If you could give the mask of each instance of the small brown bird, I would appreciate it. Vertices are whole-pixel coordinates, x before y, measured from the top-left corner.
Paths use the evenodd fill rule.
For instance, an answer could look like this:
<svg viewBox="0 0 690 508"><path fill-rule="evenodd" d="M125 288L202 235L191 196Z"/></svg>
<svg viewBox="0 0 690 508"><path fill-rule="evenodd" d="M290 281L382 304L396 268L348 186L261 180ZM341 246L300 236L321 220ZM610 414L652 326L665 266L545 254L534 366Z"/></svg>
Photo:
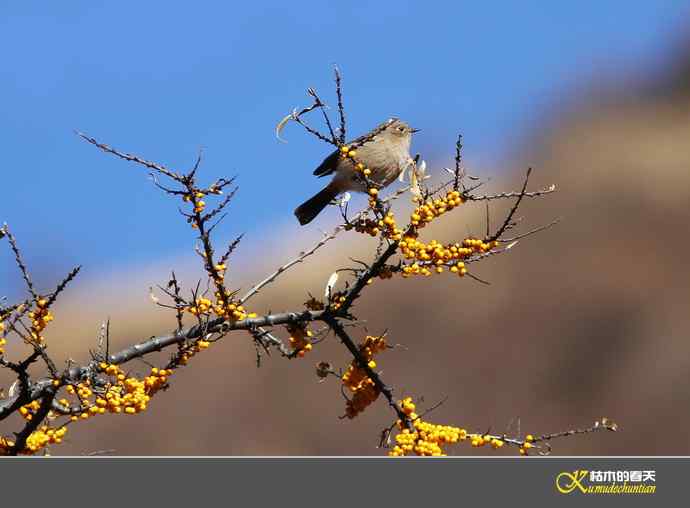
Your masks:
<svg viewBox="0 0 690 508"><path fill-rule="evenodd" d="M362 164L370 170L369 180L380 187L386 187L396 179L413 161L410 155L411 135L419 129L413 129L406 123L396 118L391 118L366 135L360 137L346 144L356 150L355 162ZM367 192L366 184L355 169L355 163L351 158L343 157L337 149L327 157L316 169L313 174L320 177L335 173L330 183L321 191L298 207L294 212L301 225L309 223L333 200L340 194L347 191Z"/></svg>

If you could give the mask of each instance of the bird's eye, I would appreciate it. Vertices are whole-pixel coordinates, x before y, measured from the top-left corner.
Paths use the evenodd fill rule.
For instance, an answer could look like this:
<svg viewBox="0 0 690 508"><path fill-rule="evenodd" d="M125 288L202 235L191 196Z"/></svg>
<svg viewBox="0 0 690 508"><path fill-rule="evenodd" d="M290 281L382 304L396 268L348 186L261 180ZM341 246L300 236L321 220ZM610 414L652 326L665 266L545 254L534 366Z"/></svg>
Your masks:
<svg viewBox="0 0 690 508"><path fill-rule="evenodd" d="M399 126L398 129L400 132L404 132L405 128L403 126Z"/></svg>

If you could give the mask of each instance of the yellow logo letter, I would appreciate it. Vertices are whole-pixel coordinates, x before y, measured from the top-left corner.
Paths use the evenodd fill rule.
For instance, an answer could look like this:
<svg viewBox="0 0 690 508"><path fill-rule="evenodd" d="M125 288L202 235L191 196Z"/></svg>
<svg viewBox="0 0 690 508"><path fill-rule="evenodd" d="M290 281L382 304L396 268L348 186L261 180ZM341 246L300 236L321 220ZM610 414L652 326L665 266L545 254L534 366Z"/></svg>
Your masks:
<svg viewBox="0 0 690 508"><path fill-rule="evenodd" d="M579 488L583 493L587 493L587 488L580 483L587 475L588 471L584 470L575 470L572 474L568 472L561 472L556 478L556 486L558 491L563 494L567 494L575 490L575 488Z"/></svg>

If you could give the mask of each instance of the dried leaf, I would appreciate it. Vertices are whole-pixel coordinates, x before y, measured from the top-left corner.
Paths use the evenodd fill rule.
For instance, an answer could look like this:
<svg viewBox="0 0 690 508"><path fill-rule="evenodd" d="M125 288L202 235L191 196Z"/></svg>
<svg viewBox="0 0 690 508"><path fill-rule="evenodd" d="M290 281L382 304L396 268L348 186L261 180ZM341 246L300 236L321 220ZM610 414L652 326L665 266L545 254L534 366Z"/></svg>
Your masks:
<svg viewBox="0 0 690 508"><path fill-rule="evenodd" d="M159 302L159 298L155 296L154 292L153 294L153 289L151 286L149 289L149 296L151 300L154 304L158 304Z"/></svg>
<svg viewBox="0 0 690 508"><path fill-rule="evenodd" d="M333 370L331 364L327 362L319 362L316 366L316 375L320 378L326 378Z"/></svg>
<svg viewBox="0 0 690 508"><path fill-rule="evenodd" d="M283 118L277 125L275 131L276 137L280 142L287 143L286 139L281 138L280 134L289 121L293 118L294 114L295 113L291 113Z"/></svg>
<svg viewBox="0 0 690 508"><path fill-rule="evenodd" d="M19 383L19 380L15 380L15 382L9 387L8 392L8 397L13 399L16 394Z"/></svg>
<svg viewBox="0 0 690 508"><path fill-rule="evenodd" d="M401 171L398 177L398 181L402 183L403 181L404 183L406 173L408 170L412 165L411 163L410 165L409 165Z"/></svg>
<svg viewBox="0 0 690 508"><path fill-rule="evenodd" d="M424 180L425 178L426 173L427 165L425 160L422 160L417 166L416 170L417 172L418 177L420 180Z"/></svg>
<svg viewBox="0 0 690 508"><path fill-rule="evenodd" d="M324 298L328 300L330 300L330 296L333 294L333 290L338 279L338 274L337 272L333 272L329 278L325 289Z"/></svg>
<svg viewBox="0 0 690 508"><path fill-rule="evenodd" d="M413 196L418 199L421 199L422 194L417 177L416 171L412 171L410 176L411 180L410 187L410 191Z"/></svg>

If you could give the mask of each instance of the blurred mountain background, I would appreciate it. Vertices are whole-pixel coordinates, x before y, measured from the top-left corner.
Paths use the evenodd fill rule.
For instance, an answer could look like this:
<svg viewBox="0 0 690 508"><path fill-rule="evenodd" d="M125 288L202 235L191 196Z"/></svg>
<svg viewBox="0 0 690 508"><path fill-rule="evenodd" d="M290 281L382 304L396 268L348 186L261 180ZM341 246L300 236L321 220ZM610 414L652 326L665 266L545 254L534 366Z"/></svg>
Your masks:
<svg viewBox="0 0 690 508"><path fill-rule="evenodd" d="M486 192L518 189L528 165L533 167L532 189L556 183L559 192L523 205L524 230L563 217L559 225L523 241L510 253L471 267L489 286L445 274L426 279L376 281L362 297L358 313L372 334L387 330L392 342L403 344L376 359L385 379L399 393L425 398L422 407L447 399L428 419L480 431L502 432L513 418L520 417L522 432L538 434L587 426L604 415L619 423L620 431L554 441L554 453L568 455L686 455L690 453L690 319L690 273L685 266L690 197L690 41L667 20L659 25L658 52L621 76L613 75L604 58L555 90L545 105L537 91L520 103L530 119L510 122L499 132L477 124L479 135L465 127L466 164L470 173L492 178ZM61 269L78 261L86 264L84 277L59 302L47 337L52 351L60 359L86 360L102 320L111 318L113 349L173 329L175 317L150 303L148 287L165 281L173 268L190 287L200 275L189 232L165 197L148 188L141 170L78 146L70 153L87 154L94 181L72 178L69 158L54 160L55 167L72 185L39 199L26 187L14 193L6 186L5 214L45 287L61 276ZM321 360L345 368L349 357L334 339L326 340L304 359L264 358L260 369L249 337L239 332L224 339L172 376L172 389L155 397L146 413L132 417L99 417L71 428L68 442L51 450L55 454L79 454L112 449L119 455L382 455L376 447L380 432L393 417L381 400L353 421L338 419L345 407L335 378L319 383L313 368ZM320 183L306 179L311 165L295 180L272 160L266 166L258 152L254 162L231 170L213 160L202 169L209 178L238 172L250 181L270 181L256 172L264 171L284 194L248 183L223 235L250 231L228 270L234 286L245 288L313 243L337 222L332 210L309 228L300 228L288 213ZM299 308L309 292L319 296L331 272L352 257L369 259L376 242L347 232L264 291L249 306L258 313ZM422 128L413 148L422 152L434 174L452 163L454 128L443 117L420 113L413 124ZM485 230L483 205L465 205L423 232L426 239L450 240ZM319 161L324 147L300 144L301 133L290 127L288 148L280 146L283 161L298 157ZM161 145L147 152L147 136L139 132L131 149L146 157L179 157L194 151ZM26 154L2 172L44 191L42 180L32 180ZM21 285L10 258L4 251L2 294L20 295ZM299 99L295 91L309 80L284 72L287 106ZM209 152L242 150L241 128L226 143L207 146ZM345 81L354 96L377 95L361 77ZM150 237L175 238L140 247L147 256L127 252L138 249L140 230ZM309 62L310 73L325 73L330 62L322 58ZM110 127L104 140L119 147L123 133ZM456 61L476 81L481 72L464 63L462 53ZM457 454L488 453L462 445L448 450ZM498 222L509 203L492 207L492 221ZM98 226L101 213L105 224L121 219L120 230ZM446 88L430 101L454 101ZM594 56L615 54L603 45L590 50ZM424 108L424 102L408 94L409 108ZM602 31L601 38L616 47L617 36ZM361 107L352 97L349 112L356 119ZM118 96L91 101L93 111ZM463 81L456 76L453 93L463 95ZM14 115L2 129L10 132L20 116ZM405 198L396 205L400 216L410 205ZM110 186L131 186L132 197ZM146 372L146 364L132 362L133 371ZM233 103L262 97L225 97ZM83 196L87 203L75 214L73 207ZM380 76L374 87L385 91L387 84ZM427 80L444 80L441 69ZM481 55L480 43L467 51ZM510 96L510 80L500 84ZM4 387L12 381L0 373Z"/></svg>

